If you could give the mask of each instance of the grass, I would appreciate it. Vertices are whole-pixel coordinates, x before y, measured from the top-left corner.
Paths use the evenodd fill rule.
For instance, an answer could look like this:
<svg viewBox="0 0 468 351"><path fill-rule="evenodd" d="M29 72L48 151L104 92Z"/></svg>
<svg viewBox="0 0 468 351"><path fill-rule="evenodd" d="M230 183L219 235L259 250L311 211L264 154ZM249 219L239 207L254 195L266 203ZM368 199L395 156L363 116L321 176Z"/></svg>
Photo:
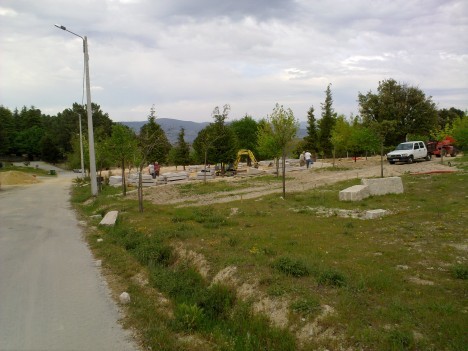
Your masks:
<svg viewBox="0 0 468 351"><path fill-rule="evenodd" d="M405 194L369 197L360 203L338 202L338 191L358 182L353 180L288 196L285 200L280 200L276 194L259 199L207 206L180 208L145 204L145 213L138 213L137 203L120 197L100 196L84 205L89 189L76 187L72 198L85 216L112 210L122 211L116 228L91 231L88 238L95 254L103 259L103 265L117 277L116 281L133 296L125 323L138 328L144 346L163 350L304 350L351 348L367 350L465 350L468 343L466 328L468 324L466 245L467 210L466 173L403 176ZM263 294L274 300L288 301L288 321L298 329L305 323L312 323L328 304L335 312L318 320L321 330L331 329L339 338L316 337L299 344L293 331L272 326L263 314L253 314L252 302ZM220 270L231 265L237 267L236 279L241 282L259 281L253 299L240 299L231 285L211 284L211 278ZM333 216L328 217L299 209L320 207L346 209L388 209L391 214L381 219L369 221ZM208 278L204 278L193 265L181 263L173 247L181 244L186 248L204 255L210 266ZM148 286L134 284L132 278L141 271L148 276ZM157 292L161 292L171 303L159 303ZM191 335L194 339L188 344L182 335ZM457 163L466 164L468 159L457 157ZM230 216L232 207L238 208L237 215ZM98 237L104 238L104 242L96 243Z"/></svg>

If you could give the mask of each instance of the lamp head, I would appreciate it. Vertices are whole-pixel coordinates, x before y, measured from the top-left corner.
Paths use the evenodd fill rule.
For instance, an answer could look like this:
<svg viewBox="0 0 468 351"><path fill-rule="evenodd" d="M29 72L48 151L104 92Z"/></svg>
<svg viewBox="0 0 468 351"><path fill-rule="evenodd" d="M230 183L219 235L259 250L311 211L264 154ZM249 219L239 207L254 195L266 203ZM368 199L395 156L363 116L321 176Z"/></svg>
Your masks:
<svg viewBox="0 0 468 351"><path fill-rule="evenodd" d="M67 30L66 27L58 24L55 24L56 27L63 30Z"/></svg>

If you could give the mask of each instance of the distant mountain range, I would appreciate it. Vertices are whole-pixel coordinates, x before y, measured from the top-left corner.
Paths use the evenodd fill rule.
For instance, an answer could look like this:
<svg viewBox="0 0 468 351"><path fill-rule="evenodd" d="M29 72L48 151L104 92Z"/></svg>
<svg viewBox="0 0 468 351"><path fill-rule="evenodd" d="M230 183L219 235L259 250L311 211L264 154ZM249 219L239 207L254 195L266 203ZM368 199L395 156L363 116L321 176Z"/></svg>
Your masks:
<svg viewBox="0 0 468 351"><path fill-rule="evenodd" d="M165 132L168 139L171 144L176 144L178 136L181 128L184 128L185 132L185 141L191 144L195 139L200 131L206 127L210 122L199 122L185 121L176 119L166 118L157 118L156 121L162 128ZM120 123L129 127L133 129L138 134L141 128L141 127L147 123L147 121L125 121ZM298 137L303 138L306 134L306 122L300 122L300 128L298 132Z"/></svg>

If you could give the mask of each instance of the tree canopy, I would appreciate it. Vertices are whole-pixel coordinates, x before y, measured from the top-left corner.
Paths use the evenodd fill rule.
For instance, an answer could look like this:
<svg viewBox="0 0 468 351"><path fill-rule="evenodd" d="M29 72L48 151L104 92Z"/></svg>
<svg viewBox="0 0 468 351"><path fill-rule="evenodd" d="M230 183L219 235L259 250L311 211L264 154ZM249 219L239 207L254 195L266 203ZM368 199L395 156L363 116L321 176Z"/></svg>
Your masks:
<svg viewBox="0 0 468 351"><path fill-rule="evenodd" d="M370 91L366 94L359 93L358 98L361 116L365 124L378 123L385 121L394 121L395 128L392 133L385 134L385 143L394 145L406 140L407 134L429 135L430 130L437 124L437 109L431 97L426 97L424 93L418 88L409 86L405 84L397 83L393 78L379 82L377 93Z"/></svg>

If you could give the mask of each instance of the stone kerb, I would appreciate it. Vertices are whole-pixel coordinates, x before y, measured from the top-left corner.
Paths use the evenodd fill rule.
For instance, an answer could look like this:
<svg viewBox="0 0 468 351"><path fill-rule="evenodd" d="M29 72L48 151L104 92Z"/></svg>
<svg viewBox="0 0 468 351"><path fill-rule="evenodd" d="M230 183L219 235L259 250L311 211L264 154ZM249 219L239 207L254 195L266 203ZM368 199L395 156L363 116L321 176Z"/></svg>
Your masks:
<svg viewBox="0 0 468 351"><path fill-rule="evenodd" d="M361 185L368 186L370 195L400 194L404 192L403 184L400 177L388 177L384 178L379 178L361 179Z"/></svg>

